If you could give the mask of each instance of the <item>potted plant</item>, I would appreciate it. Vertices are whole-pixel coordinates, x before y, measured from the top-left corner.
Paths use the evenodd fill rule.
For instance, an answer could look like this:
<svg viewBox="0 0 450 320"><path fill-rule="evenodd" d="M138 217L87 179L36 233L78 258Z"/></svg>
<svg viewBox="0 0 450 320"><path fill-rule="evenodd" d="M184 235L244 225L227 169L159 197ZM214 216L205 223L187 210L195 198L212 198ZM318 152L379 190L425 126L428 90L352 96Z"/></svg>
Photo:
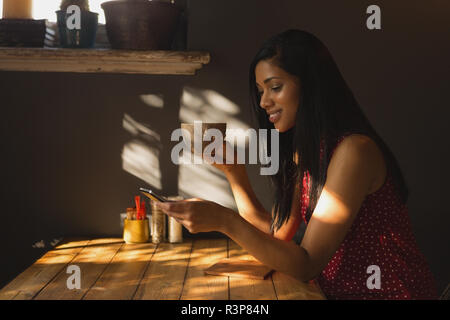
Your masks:
<svg viewBox="0 0 450 320"><path fill-rule="evenodd" d="M98 23L98 13L89 11L89 4L88 0L62 0L60 7L60 10L56 11L60 43L63 48L89 48L94 47Z"/></svg>
<svg viewBox="0 0 450 320"><path fill-rule="evenodd" d="M107 35L112 48L117 49L142 50L170 50L177 30L178 22L180 15L180 9L171 0L116 0L102 3L102 7L105 13Z"/></svg>

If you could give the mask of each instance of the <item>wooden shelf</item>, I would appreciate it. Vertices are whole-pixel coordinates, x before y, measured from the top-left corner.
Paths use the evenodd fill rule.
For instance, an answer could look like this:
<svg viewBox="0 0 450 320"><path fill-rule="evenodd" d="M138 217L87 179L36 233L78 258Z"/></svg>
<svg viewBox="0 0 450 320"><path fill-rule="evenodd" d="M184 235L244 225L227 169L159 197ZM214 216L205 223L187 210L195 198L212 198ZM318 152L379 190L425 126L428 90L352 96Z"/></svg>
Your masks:
<svg viewBox="0 0 450 320"><path fill-rule="evenodd" d="M196 71L202 68L202 66L210 62L210 55L208 52L180 51L137 51L102 49L73 49L51 48L12 48L0 47L0 71L63 72L90 73L114 73L137 74L182 75L195 75Z"/></svg>

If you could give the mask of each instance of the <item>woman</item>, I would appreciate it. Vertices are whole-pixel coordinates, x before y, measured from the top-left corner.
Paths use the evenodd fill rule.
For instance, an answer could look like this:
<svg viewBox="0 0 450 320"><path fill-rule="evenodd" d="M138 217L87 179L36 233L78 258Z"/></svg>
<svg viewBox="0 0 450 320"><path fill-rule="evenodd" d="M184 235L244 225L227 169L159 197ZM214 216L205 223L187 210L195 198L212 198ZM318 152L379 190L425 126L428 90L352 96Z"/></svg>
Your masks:
<svg viewBox="0 0 450 320"><path fill-rule="evenodd" d="M277 129L280 133L280 170L272 177L275 199L272 214L268 213L256 198L243 165L217 165L225 174L230 183L240 214L215 203L198 199L160 204L161 209L179 221L192 233L218 231L227 235L265 265L303 281L316 279L328 299L437 299L433 278L413 236L406 206L408 192L400 170L393 155L365 117L325 46L314 35L298 30L289 30L269 39L258 52L250 67L250 89L253 105L260 128ZM306 230L299 246L292 240L302 220L306 223ZM378 267L381 283L368 281L374 269Z"/></svg>

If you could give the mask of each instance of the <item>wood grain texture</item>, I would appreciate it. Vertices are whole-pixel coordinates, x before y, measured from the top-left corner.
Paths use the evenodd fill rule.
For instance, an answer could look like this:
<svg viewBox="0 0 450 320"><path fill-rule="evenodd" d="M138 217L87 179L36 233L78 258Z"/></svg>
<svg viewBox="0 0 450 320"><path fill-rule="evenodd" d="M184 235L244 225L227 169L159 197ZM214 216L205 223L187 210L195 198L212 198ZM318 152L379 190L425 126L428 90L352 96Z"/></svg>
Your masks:
<svg viewBox="0 0 450 320"><path fill-rule="evenodd" d="M151 243L144 243L140 244L124 244L116 254L100 277L83 298L87 300L128 300L132 299L148 265L156 249L156 245Z"/></svg>
<svg viewBox="0 0 450 320"><path fill-rule="evenodd" d="M245 279L230 277L229 282L230 300L276 300L277 298L273 285L271 275L267 279L263 280L249 279ZM245 252L242 248L233 241L229 239L229 257L252 261L257 261L254 257Z"/></svg>
<svg viewBox="0 0 450 320"><path fill-rule="evenodd" d="M16 299L21 300L30 300L55 277L64 270L66 267L89 242L89 240L70 241L69 240L56 247L55 249L46 253L32 265L0 290L0 300L7 300Z"/></svg>
<svg viewBox="0 0 450 320"><path fill-rule="evenodd" d="M258 261L244 260L239 257L234 258L227 258L219 261L210 267L205 269L205 273L211 275L218 275L241 278L248 279L263 280L267 278L273 270L270 268L262 264Z"/></svg>
<svg viewBox="0 0 450 320"><path fill-rule="evenodd" d="M205 275L203 270L222 259L227 257L227 239L201 239L194 242L181 298L183 300L226 300L229 298L228 285L228 277Z"/></svg>
<svg viewBox="0 0 450 320"><path fill-rule="evenodd" d="M225 276L205 275L205 269L227 257L243 260L256 261L253 257L231 240L223 239L210 239L188 240L178 244L163 243L156 245L151 243L135 244L125 244L121 238L67 241L45 254L21 274L0 290L0 299L68 299L72 300L85 299L115 299L119 300L136 299L169 300L186 299L190 300L265 299L325 299L315 282L303 283L276 271L265 280L243 279ZM67 289L67 280L69 276L66 272L68 265L78 265L81 270L81 289Z"/></svg>
<svg viewBox="0 0 450 320"><path fill-rule="evenodd" d="M177 300L180 298L192 249L192 241L185 239L183 243L176 244L164 243L159 244L158 248L152 258L149 266L134 297L137 300Z"/></svg>
<svg viewBox="0 0 450 320"><path fill-rule="evenodd" d="M61 272L34 298L37 300L77 300L82 299L84 295L88 292L106 268L123 243L122 239L113 238L109 239L99 239L91 240L77 255L71 262L70 265L75 265L80 268L81 278L81 289L68 289L67 284L67 280L70 274L67 274L65 269Z"/></svg>
<svg viewBox="0 0 450 320"><path fill-rule="evenodd" d="M206 52L170 51L137 51L121 50L99 49L73 49L51 48L3 48L0 48L0 70L9 71L65 72L88 73L113 73L146 74L187 75L192 75L204 65L210 63L210 54Z"/></svg>

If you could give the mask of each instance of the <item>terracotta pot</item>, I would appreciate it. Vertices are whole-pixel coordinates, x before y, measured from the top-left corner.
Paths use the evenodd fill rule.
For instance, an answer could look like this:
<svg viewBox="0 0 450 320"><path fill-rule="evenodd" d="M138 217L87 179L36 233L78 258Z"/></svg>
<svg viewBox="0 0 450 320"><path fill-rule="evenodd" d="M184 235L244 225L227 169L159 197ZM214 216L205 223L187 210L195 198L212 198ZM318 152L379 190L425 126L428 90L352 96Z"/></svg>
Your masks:
<svg viewBox="0 0 450 320"><path fill-rule="evenodd" d="M105 2L101 5L105 13L106 21L106 27L108 38L113 49L146 50L170 50L175 36L178 20L180 16L180 11L175 5L167 2L142 0L118 0Z"/></svg>

